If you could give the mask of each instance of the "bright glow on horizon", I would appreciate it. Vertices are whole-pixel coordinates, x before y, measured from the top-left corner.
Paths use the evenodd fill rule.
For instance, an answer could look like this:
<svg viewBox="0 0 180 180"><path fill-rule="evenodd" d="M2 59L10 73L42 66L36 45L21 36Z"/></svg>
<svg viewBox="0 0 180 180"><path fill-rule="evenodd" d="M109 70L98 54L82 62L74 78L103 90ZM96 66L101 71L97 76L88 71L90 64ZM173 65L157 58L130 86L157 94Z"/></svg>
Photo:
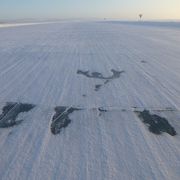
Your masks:
<svg viewBox="0 0 180 180"><path fill-rule="evenodd" d="M180 0L0 0L0 19L31 18L105 18L132 19L137 19L139 13L143 13L143 18L148 20L151 19L180 19Z"/></svg>

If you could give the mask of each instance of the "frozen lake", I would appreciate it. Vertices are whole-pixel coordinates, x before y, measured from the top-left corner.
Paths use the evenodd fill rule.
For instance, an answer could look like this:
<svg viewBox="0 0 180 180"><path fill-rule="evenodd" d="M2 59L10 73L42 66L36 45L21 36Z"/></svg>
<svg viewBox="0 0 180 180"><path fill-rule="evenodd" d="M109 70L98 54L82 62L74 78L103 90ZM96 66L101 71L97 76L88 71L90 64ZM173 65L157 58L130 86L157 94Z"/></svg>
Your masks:
<svg viewBox="0 0 180 180"><path fill-rule="evenodd" d="M83 180L88 179L97 180L154 179L160 180L167 179L180 180L180 56L180 24L175 25L152 23L143 25L136 23L81 21L65 21L57 23L32 24L27 26L19 26L0 28L0 179L5 180L37 179L66 180L72 179Z"/></svg>

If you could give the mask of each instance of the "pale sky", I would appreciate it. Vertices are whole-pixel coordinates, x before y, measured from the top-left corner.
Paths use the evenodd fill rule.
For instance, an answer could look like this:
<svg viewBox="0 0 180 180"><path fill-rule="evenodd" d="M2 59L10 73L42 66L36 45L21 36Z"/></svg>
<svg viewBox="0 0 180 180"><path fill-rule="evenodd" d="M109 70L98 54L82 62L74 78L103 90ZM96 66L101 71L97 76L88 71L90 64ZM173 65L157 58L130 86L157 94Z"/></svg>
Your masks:
<svg viewBox="0 0 180 180"><path fill-rule="evenodd" d="M136 19L139 13L144 13L144 19L180 19L180 0L0 0L0 19L39 18L102 18L106 17L107 18L130 19Z"/></svg>

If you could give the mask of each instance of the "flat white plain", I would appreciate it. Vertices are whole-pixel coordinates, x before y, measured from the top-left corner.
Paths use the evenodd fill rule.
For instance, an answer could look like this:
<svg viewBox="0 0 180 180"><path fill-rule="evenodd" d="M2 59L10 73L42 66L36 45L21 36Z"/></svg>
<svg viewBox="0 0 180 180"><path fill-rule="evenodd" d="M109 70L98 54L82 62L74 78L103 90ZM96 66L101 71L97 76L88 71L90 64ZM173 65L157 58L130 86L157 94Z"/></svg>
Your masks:
<svg viewBox="0 0 180 180"><path fill-rule="evenodd" d="M35 179L39 180L52 179L65 180L74 179L81 180L88 179L96 180L123 179L167 179L171 180L180 179L180 122L180 28L168 27L145 25L104 22L87 22L83 21L71 22L64 22L16 27L0 28L0 110L8 102L18 102L31 103L37 106L29 113L21 113L17 118L25 120L19 125L5 129L0 129L0 179L6 180ZM133 111L135 109L141 110L146 109L167 118L170 124L176 129L177 135L173 137L166 133L158 136L150 132ZM53 135L50 130L51 120L56 106L80 107L84 110L74 112L70 115L71 123L57 135ZM94 91L95 85L102 84L102 80L90 78L77 74L78 70L102 73L105 77L111 75L111 69L125 71L120 77L102 86L99 91ZM102 107L108 110L107 112L99 112L97 107ZM175 111L162 111L171 108Z"/></svg>

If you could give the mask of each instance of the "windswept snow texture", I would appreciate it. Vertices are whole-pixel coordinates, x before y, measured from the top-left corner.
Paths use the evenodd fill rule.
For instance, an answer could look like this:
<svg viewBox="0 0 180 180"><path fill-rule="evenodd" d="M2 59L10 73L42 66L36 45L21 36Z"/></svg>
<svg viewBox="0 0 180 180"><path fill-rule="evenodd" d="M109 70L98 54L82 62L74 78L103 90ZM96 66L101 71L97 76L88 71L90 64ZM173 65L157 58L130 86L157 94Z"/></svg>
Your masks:
<svg viewBox="0 0 180 180"><path fill-rule="evenodd" d="M13 126L18 124L21 123L22 120L16 121L17 118L19 114L23 112L27 112L34 108L34 105L30 104L16 103L9 102L3 107L3 111L1 115L0 113L0 128L5 128Z"/></svg>
<svg viewBox="0 0 180 180"><path fill-rule="evenodd" d="M166 120L166 119L155 114L151 115L149 111L147 110L145 110L141 112L137 112L139 117L141 118L143 122L149 126L150 127L148 127L151 132L155 134L161 134L162 132L166 132L172 136L175 136L176 134L176 132L174 128L169 124L168 120Z"/></svg>
<svg viewBox="0 0 180 180"><path fill-rule="evenodd" d="M0 128L0 179L5 180L126 180L132 179L137 180L145 179L162 180L180 180L180 28L169 25L167 27L156 23L157 26L128 23L101 21L64 21L56 23L0 28L0 103L1 125L10 128ZM158 131L161 135L150 132L148 128L155 123L154 116L157 122ZM20 107L25 104L30 104L29 111L25 112ZM145 118L145 124L134 111L139 111ZM5 102L15 102L11 104L14 109L10 111L11 107ZM24 123L11 127L11 125L18 124L22 119ZM166 129L171 129L169 135Z"/></svg>

